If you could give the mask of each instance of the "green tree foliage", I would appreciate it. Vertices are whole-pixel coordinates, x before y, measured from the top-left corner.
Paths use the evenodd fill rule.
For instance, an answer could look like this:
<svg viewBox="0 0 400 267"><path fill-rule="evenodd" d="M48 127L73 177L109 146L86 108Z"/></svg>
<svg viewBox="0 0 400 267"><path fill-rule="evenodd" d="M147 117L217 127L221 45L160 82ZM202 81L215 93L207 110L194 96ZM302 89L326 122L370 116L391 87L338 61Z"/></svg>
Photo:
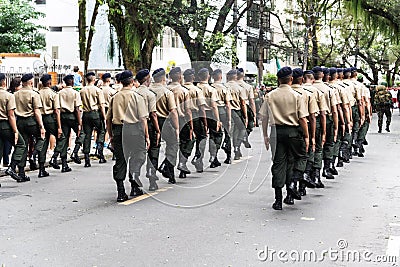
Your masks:
<svg viewBox="0 0 400 267"><path fill-rule="evenodd" d="M39 31L45 27L39 26L35 23L37 19L44 16L42 13L35 11L34 7L30 5L30 1L24 0L0 0L0 52L11 53L29 53L37 51L45 47L45 35Z"/></svg>
<svg viewBox="0 0 400 267"><path fill-rule="evenodd" d="M276 75L271 73L268 73L263 76L263 83L267 86L277 86L278 84L277 82L278 80Z"/></svg>

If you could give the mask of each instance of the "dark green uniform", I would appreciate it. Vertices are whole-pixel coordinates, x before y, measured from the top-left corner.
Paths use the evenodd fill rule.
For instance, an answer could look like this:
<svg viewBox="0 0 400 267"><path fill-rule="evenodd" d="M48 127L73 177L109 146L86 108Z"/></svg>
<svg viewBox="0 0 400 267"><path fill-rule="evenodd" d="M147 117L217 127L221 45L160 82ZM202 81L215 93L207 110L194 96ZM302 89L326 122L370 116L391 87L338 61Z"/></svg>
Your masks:
<svg viewBox="0 0 400 267"><path fill-rule="evenodd" d="M391 94L386 90L386 87L382 86L378 86L377 89L374 100L377 112L378 112L378 131L380 132L382 131L383 119L384 114L386 117L386 131L390 131L389 126L390 128L392 114L391 110L393 107L393 103Z"/></svg>

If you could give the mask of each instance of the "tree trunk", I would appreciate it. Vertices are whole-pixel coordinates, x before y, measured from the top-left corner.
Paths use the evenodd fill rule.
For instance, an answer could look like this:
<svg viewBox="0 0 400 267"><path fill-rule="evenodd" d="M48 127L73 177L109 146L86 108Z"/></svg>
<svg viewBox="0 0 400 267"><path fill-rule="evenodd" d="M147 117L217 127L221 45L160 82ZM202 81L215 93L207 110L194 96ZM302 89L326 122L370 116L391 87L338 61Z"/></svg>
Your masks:
<svg viewBox="0 0 400 267"><path fill-rule="evenodd" d="M79 34L79 50L80 60L83 61L85 60L86 50L86 0L80 0L78 1L79 9L78 26Z"/></svg>
<svg viewBox="0 0 400 267"><path fill-rule="evenodd" d="M311 35L312 43L312 57L311 64L308 69L310 69L315 66L318 66L320 58L319 57L319 46L317 32L317 26L313 26L315 27L312 27L312 37Z"/></svg>
<svg viewBox="0 0 400 267"><path fill-rule="evenodd" d="M96 0L92 16L89 30L88 37L86 45L86 49L84 67L84 73L87 73L88 69L89 60L90 58L91 48L94 32L95 34L95 24L98 13L98 11L100 4L99 0Z"/></svg>

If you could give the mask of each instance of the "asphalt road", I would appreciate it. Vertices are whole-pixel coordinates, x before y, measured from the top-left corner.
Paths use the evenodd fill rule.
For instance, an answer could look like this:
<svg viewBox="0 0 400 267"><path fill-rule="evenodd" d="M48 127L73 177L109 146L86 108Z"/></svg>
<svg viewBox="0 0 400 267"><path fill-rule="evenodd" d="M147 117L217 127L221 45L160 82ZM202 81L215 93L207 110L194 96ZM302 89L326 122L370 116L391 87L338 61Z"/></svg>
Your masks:
<svg viewBox="0 0 400 267"><path fill-rule="evenodd" d="M376 118L367 138L369 142L365 158L356 158L339 170L340 174L335 180L324 180L326 189L308 189L308 195L291 207L285 205L283 211L272 211L273 195L270 173L270 153L265 151L259 128L251 136L252 149L245 150L244 159L231 165L207 170L202 174L192 174L186 180L179 179L177 185L170 185L164 180L159 182L160 190L155 193L117 204L115 183L112 179L112 160L103 165L95 163L88 169L72 164L73 172L64 175L53 169L50 177L39 179L36 172L30 173L32 179L30 183L18 184L8 178L0 178L0 266L140 266L281 266L286 261L301 266L398 266L400 259L400 224L400 181L399 166L400 118L397 112L393 115L392 133L377 134ZM306 253L314 253L320 262L301 258ZM386 260L397 261L396 263L377 263ZM358 262L357 257L353 253L362 256ZM147 188L147 179L142 179ZM130 187L126 181L127 193Z"/></svg>

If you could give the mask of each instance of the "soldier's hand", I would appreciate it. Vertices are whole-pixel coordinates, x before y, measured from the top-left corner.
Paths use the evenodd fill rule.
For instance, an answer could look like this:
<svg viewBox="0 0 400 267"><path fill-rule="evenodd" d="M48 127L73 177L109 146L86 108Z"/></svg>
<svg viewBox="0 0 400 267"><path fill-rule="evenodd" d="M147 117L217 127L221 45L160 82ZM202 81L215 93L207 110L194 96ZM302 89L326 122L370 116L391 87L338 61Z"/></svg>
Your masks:
<svg viewBox="0 0 400 267"><path fill-rule="evenodd" d="M226 129L229 133L231 130L232 125L231 121L228 121L227 125L228 129Z"/></svg>
<svg viewBox="0 0 400 267"><path fill-rule="evenodd" d="M217 121L217 126L216 130L217 132L221 130L222 129L222 125L221 121Z"/></svg>
<svg viewBox="0 0 400 267"><path fill-rule="evenodd" d="M309 149L310 141L308 137L305 137L304 140L305 140L306 148L306 153L308 153Z"/></svg>
<svg viewBox="0 0 400 267"><path fill-rule="evenodd" d="M78 127L77 138L79 136L82 129L82 125L78 125Z"/></svg>
<svg viewBox="0 0 400 267"><path fill-rule="evenodd" d="M270 140L268 136L265 136L264 138L264 142L267 152L269 150L270 144Z"/></svg>
<svg viewBox="0 0 400 267"><path fill-rule="evenodd" d="M311 140L312 152L315 152L316 142L315 138L312 138Z"/></svg>
<svg viewBox="0 0 400 267"><path fill-rule="evenodd" d="M363 125L365 121L365 117L362 117L360 121L360 127Z"/></svg>
<svg viewBox="0 0 400 267"><path fill-rule="evenodd" d="M326 141L326 134L323 134L322 137L321 147L323 147Z"/></svg>
<svg viewBox="0 0 400 267"><path fill-rule="evenodd" d="M159 132L156 133L156 138L157 142L156 140L156 146L158 146L160 142L161 137L161 133Z"/></svg>
<svg viewBox="0 0 400 267"><path fill-rule="evenodd" d="M40 130L41 139L45 139L45 129L42 127Z"/></svg>
<svg viewBox="0 0 400 267"><path fill-rule="evenodd" d="M248 124L248 118L245 118L245 128L247 128Z"/></svg>
<svg viewBox="0 0 400 267"><path fill-rule="evenodd" d="M17 132L15 133L14 134L14 144L17 145L18 141L19 133Z"/></svg>
<svg viewBox="0 0 400 267"><path fill-rule="evenodd" d="M334 130L334 142L337 142L338 131L336 130Z"/></svg>
<svg viewBox="0 0 400 267"><path fill-rule="evenodd" d="M146 140L146 150L149 150L150 146L150 138L147 136L145 140Z"/></svg>
<svg viewBox="0 0 400 267"><path fill-rule="evenodd" d="M177 140L179 140L179 134L180 130L179 129L175 129L175 132Z"/></svg>
<svg viewBox="0 0 400 267"><path fill-rule="evenodd" d="M58 138L61 138L62 133L63 133L61 128L58 129L58 135L57 133Z"/></svg>
<svg viewBox="0 0 400 267"><path fill-rule="evenodd" d="M194 137L193 134L194 136L193 130L194 129L190 128L189 133L189 137L191 141L195 138Z"/></svg>

